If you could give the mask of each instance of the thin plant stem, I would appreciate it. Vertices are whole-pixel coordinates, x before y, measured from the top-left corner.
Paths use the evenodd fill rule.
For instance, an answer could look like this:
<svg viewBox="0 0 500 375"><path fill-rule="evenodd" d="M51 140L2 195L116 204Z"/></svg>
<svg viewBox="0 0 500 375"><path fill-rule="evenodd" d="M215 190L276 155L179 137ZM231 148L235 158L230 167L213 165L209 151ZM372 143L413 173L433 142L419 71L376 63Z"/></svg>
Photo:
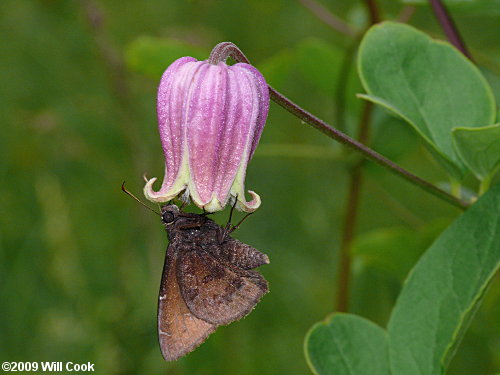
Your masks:
<svg viewBox="0 0 500 375"><path fill-rule="evenodd" d="M336 304L336 310L340 312L347 312L349 307L350 284L351 274L351 252L357 220L363 180L363 166L366 159L362 159L354 165L352 169L349 184L348 194L345 209L341 242L339 254L338 289ZM368 142L370 126L373 110L373 103L365 101L362 112L359 129L358 140L362 143L366 144Z"/></svg>
<svg viewBox="0 0 500 375"><path fill-rule="evenodd" d="M459 50L468 58L472 61L473 60L460 34L444 4L443 4L441 0L429 0L435 15L442 28L451 44L452 44Z"/></svg>
<svg viewBox="0 0 500 375"><path fill-rule="evenodd" d="M131 150L131 154L136 156L132 160L135 169L139 174L145 164L143 157L141 138L137 132L138 127L134 125L137 119L137 115L134 110L133 100L131 94L126 75L125 63L119 50L117 49L105 27L106 18L105 13L100 4L93 0L81 0L77 3L81 7L89 32L93 39L103 66L106 72L113 95L119 108L120 121L118 121L123 136Z"/></svg>
<svg viewBox="0 0 500 375"><path fill-rule="evenodd" d="M368 10L368 12L370 16L370 22L372 25L377 23L381 21L380 20L379 8L375 0L365 0L365 4Z"/></svg>
<svg viewBox="0 0 500 375"><path fill-rule="evenodd" d="M354 241L361 196L363 180L363 166L366 159L362 159L353 166L349 181L349 187L344 216L341 244L339 254L340 259L339 264L336 310L340 312L347 312L349 308L352 263L351 258L352 245ZM357 138L360 143L366 145L368 143L373 110L373 103L365 102L363 105ZM370 24L377 24L380 20L379 9L375 0L365 0L365 4L370 16Z"/></svg>
<svg viewBox="0 0 500 375"><path fill-rule="evenodd" d="M443 190L415 175L373 150L334 128L327 123L306 111L275 90L271 87L269 87L271 98L278 104L302 120L331 138L359 152L365 157L377 163L410 182L445 201L463 209L468 208L468 203L461 200L449 194Z"/></svg>
<svg viewBox="0 0 500 375"><path fill-rule="evenodd" d="M319 19L332 28L340 33L344 34L351 37L355 37L357 35L357 31L343 20L334 14L328 9L318 2L314 0L300 0L303 6L304 6Z"/></svg>
<svg viewBox="0 0 500 375"><path fill-rule="evenodd" d="M403 7L396 19L398 20L396 21L403 23L407 23L411 18L414 14L416 10L416 7L412 5L407 5Z"/></svg>
<svg viewBox="0 0 500 375"><path fill-rule="evenodd" d="M347 128L345 111L346 105L346 95L345 93L349 82L350 74L358 45L360 40L359 36L348 48L342 60L339 70L337 82L335 89L334 99L336 108L335 117L337 128L341 131L345 131Z"/></svg>
<svg viewBox="0 0 500 375"><path fill-rule="evenodd" d="M143 151L143 143L137 131L139 128L136 124L138 117L135 108L137 107L133 100L131 91L129 86L123 57L105 26L106 16L105 12L100 3L94 0L81 0L75 3L80 6L90 34L93 38L103 66L108 76L110 87L116 100L116 105L119 110L120 117L118 122L124 138L130 150L130 154L134 156L131 161L132 166L138 176L143 173L143 168L147 164L144 157L147 153ZM147 242L149 266L153 270L157 265L157 248L151 236L146 236L151 239ZM127 238L124 243L132 243L131 236L133 232L125 231ZM144 219L148 215L146 210L140 210L139 213ZM127 248L123 250L125 255L129 254L131 250ZM145 224L148 220L138 220L139 223Z"/></svg>
<svg viewBox="0 0 500 375"><path fill-rule="evenodd" d="M302 108L270 86L268 86L271 99L278 104L303 121L335 140L359 152L365 157L377 163L417 186L445 201L462 209L466 209L469 204L449 194L445 191L406 170L397 164L340 131L334 128L330 125ZM230 42L223 42L214 47L209 58L209 62L213 63L224 60L231 56L236 62L251 63L237 46Z"/></svg>

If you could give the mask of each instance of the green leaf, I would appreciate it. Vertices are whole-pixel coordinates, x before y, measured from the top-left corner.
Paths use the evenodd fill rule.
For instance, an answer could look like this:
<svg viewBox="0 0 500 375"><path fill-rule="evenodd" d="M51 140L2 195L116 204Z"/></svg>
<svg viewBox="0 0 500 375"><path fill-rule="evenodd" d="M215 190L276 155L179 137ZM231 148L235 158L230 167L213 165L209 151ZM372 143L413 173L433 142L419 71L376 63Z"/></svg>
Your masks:
<svg viewBox="0 0 500 375"><path fill-rule="evenodd" d="M208 58L208 52L180 41L169 39L146 36L142 36L137 38L128 45L125 52L125 59L128 68L132 70L143 74L156 80L160 79L162 74L171 63L177 59L184 56L190 56L200 60Z"/></svg>
<svg viewBox="0 0 500 375"><path fill-rule="evenodd" d="M497 171L500 166L500 123L494 125L478 128L467 128L463 127L453 129L453 138L455 149L465 164L476 176L480 180L488 179Z"/></svg>
<svg viewBox="0 0 500 375"><path fill-rule="evenodd" d="M450 44L433 40L425 34L409 26L393 22L384 22L371 28L365 35L360 45L358 67L361 80L368 95L359 95L363 98L383 106L409 123L425 141L431 151L455 178L461 178L467 169L453 149L451 132L452 128L460 126L475 127L490 125L495 119L495 104L491 89L477 68Z"/></svg>
<svg viewBox="0 0 500 375"><path fill-rule="evenodd" d="M371 148L372 148L386 157L391 160L397 162L409 157L407 156L415 150L419 144L419 140L415 136L413 129L407 126L401 119L380 111L375 117L372 123L373 133L371 144ZM370 169L374 172L378 171L378 167Z"/></svg>
<svg viewBox="0 0 500 375"><path fill-rule="evenodd" d="M442 374L453 354L489 283L498 269L500 260L500 185L496 185L456 220L432 245L412 270L397 301L388 325L389 339L389 358L392 374L419 375L435 375Z"/></svg>
<svg viewBox="0 0 500 375"><path fill-rule="evenodd" d="M333 95L335 91L338 76L344 52L341 50L332 46L331 44L319 39L310 38L302 41L295 47L296 60L295 62L303 78L304 78L327 94Z"/></svg>
<svg viewBox="0 0 500 375"><path fill-rule="evenodd" d="M306 358L310 367L315 374L322 375L332 374L339 375L388 375L387 346L387 334L383 329L371 322L355 315L345 314L334 314L327 321L315 324L308 333L305 340L305 350Z"/></svg>

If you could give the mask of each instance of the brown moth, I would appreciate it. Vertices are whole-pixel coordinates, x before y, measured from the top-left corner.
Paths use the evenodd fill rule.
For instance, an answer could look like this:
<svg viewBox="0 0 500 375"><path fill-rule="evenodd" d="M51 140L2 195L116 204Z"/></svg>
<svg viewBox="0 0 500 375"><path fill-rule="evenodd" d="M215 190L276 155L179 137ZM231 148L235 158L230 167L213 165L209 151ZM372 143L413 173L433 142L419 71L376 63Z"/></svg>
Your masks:
<svg viewBox="0 0 500 375"><path fill-rule="evenodd" d="M165 361L173 361L194 350L220 325L226 325L247 315L255 306L263 295L268 292L268 284L262 275L252 269L269 263L268 256L228 235L232 231L220 226L203 214L185 213L174 204L162 206L161 217L169 238L160 287L158 306L158 330L160 347Z"/></svg>

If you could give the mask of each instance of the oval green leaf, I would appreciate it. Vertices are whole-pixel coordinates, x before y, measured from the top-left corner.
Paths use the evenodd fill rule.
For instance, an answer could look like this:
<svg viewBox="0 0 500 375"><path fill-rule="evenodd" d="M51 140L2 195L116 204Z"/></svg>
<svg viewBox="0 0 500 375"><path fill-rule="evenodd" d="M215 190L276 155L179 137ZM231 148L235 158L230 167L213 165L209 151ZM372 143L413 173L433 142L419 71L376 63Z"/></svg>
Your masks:
<svg viewBox="0 0 500 375"><path fill-rule="evenodd" d="M431 246L413 269L405 283L392 314L388 325L389 341L389 361L392 374L419 375L439 375L443 374L489 283L500 266L500 185L496 185L455 221Z"/></svg>
<svg viewBox="0 0 500 375"><path fill-rule="evenodd" d="M365 35L360 46L358 64L358 69L363 86L368 94L360 96L381 105L409 123L426 142L433 154L455 178L461 178L467 169L453 148L451 130L457 126L476 127L490 125L495 119L495 105L492 90L477 68L457 50L448 43L433 40L425 34L409 26L393 22L384 22L371 28Z"/></svg>
<svg viewBox="0 0 500 375"><path fill-rule="evenodd" d="M307 361L314 374L321 375L388 375L387 344L387 334L382 328L367 320L358 316L347 314L334 314L327 321L315 324L308 333L305 340L305 352Z"/></svg>
<svg viewBox="0 0 500 375"><path fill-rule="evenodd" d="M500 166L500 123L494 125L477 128L467 128L463 127L453 129L453 139L455 148L458 154L467 166L476 176L480 181L491 177L497 171Z"/></svg>

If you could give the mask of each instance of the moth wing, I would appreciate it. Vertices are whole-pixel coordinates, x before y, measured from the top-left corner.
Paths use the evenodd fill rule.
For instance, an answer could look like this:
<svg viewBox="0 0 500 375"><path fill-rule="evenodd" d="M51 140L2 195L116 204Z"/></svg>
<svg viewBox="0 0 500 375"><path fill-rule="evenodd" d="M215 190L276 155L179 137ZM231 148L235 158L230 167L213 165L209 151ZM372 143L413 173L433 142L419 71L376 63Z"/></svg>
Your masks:
<svg viewBox="0 0 500 375"><path fill-rule="evenodd" d="M190 311L198 318L216 325L226 325L245 316L249 313L268 290L267 281L257 272L240 269L216 258L204 250L198 249L180 254L177 266L177 276L181 293Z"/></svg>
<svg viewBox="0 0 500 375"><path fill-rule="evenodd" d="M172 361L177 359L192 351L198 346L216 329L216 325L203 320L195 316L191 313L182 296L177 280L176 272L177 256L169 245L165 261L163 271L158 304L158 327L159 341L162 354L166 361Z"/></svg>
<svg viewBox="0 0 500 375"><path fill-rule="evenodd" d="M217 248L221 257L222 257L234 266L247 270L255 268L265 264L269 264L269 259L267 255L259 251L251 246L231 237L230 237Z"/></svg>

